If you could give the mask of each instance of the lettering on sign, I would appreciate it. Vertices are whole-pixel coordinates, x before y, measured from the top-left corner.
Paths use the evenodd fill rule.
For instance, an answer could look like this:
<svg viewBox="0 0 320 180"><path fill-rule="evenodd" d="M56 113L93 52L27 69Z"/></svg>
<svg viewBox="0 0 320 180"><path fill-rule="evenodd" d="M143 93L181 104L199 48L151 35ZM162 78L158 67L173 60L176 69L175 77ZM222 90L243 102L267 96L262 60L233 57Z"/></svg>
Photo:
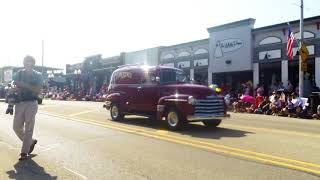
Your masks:
<svg viewBox="0 0 320 180"><path fill-rule="evenodd" d="M116 79L119 79L117 80L122 79L132 79L132 73L130 72L121 72L116 75Z"/></svg>
<svg viewBox="0 0 320 180"><path fill-rule="evenodd" d="M228 39L219 41L220 40L216 41L215 57L219 58L224 56L224 53L228 53L233 52L243 47L244 44L242 40L241 39L231 38L232 39Z"/></svg>

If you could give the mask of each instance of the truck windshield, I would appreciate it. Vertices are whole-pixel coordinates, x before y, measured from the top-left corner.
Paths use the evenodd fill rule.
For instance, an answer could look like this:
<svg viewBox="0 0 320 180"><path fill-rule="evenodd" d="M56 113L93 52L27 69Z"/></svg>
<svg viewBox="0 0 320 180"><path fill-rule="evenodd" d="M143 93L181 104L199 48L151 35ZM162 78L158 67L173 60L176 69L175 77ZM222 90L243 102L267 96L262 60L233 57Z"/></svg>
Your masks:
<svg viewBox="0 0 320 180"><path fill-rule="evenodd" d="M163 69L162 71L161 69L160 83L164 84L173 83L188 83L188 79L186 75L183 71L179 70L171 69Z"/></svg>

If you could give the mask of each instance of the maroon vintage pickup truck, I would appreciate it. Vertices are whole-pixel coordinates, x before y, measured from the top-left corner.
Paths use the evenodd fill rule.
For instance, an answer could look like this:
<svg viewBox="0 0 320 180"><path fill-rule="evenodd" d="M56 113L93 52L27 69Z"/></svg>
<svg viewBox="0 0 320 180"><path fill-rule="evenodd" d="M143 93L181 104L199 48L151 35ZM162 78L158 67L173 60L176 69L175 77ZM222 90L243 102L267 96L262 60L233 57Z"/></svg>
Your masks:
<svg viewBox="0 0 320 180"><path fill-rule="evenodd" d="M222 119L229 117L226 112L226 108L223 97L218 97L213 90L205 86L190 84L188 79L182 70L178 69L161 66L151 67L152 66L131 65L121 67L113 72L108 89L107 99L104 105L106 109L110 110L110 114L113 121L118 121L124 118L125 115L139 115L151 117L157 120L166 120L166 121L170 130L177 130L187 123L190 122L202 121L204 125L211 127L215 127L219 125Z"/></svg>

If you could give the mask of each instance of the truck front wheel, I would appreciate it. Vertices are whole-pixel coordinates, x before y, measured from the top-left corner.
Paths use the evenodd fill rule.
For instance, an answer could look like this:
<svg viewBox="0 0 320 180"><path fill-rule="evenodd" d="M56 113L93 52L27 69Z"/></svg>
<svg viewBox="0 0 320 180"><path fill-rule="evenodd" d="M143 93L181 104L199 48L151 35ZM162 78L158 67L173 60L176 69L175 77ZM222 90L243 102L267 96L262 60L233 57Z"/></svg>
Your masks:
<svg viewBox="0 0 320 180"><path fill-rule="evenodd" d="M169 129L175 131L181 129L186 123L186 121L177 110L173 108L171 108L168 112L166 118L168 126Z"/></svg>
<svg viewBox="0 0 320 180"><path fill-rule="evenodd" d="M202 121L202 122L206 127L210 128L214 128L218 126L221 122L221 120L211 120L209 121Z"/></svg>
<svg viewBox="0 0 320 180"><path fill-rule="evenodd" d="M110 110L110 114L112 122L113 121L119 121L123 119L124 117L124 115L119 108L120 107L116 104L112 104L114 105L111 105Z"/></svg>

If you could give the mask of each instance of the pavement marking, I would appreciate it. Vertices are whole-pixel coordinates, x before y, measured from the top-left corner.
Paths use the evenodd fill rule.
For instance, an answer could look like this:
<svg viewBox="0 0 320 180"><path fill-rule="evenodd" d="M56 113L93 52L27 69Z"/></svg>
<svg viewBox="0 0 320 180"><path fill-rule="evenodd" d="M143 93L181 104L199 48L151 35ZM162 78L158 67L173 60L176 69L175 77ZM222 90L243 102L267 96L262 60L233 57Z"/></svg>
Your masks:
<svg viewBox="0 0 320 180"><path fill-rule="evenodd" d="M160 128L160 129L156 131L156 133L163 134L168 134L169 133L168 129L164 128Z"/></svg>
<svg viewBox="0 0 320 180"><path fill-rule="evenodd" d="M278 166L297 170L310 173L317 175L320 175L320 165L302 161L281 157L252 151L240 149L218 144L211 143L179 137L167 134L159 134L159 133L141 129L139 128L130 127L113 123L100 122L92 120L80 118L71 118L66 116L56 115L51 114L54 116L88 124L95 125L107 128L116 129L121 131L139 135L150 137L163 140L180 144L188 145L193 147L211 151L218 152L255 161Z"/></svg>
<svg viewBox="0 0 320 180"><path fill-rule="evenodd" d="M222 123L219 127L233 128L244 129L259 131L270 132L281 134L290 135L300 136L314 138L320 138L320 136L319 134L311 133L305 133L293 131L283 130L278 129L262 128L249 126L239 125L230 124L226 123ZM70 118L66 116L65 115L56 113L47 112L41 114L51 115L62 116L66 118ZM168 130L164 128L156 131L157 132L160 134L168 134ZM100 121L89 120L100 123L102 122ZM84 120L88 120L90 119L82 119ZM82 118L78 117L76 118L80 118L80 119ZM105 122L104 122L102 123L107 123Z"/></svg>
<svg viewBox="0 0 320 180"><path fill-rule="evenodd" d="M73 117L79 115L85 114L96 111L98 110L96 109L92 110L89 110L83 111L76 113L68 115L68 116Z"/></svg>
<svg viewBox="0 0 320 180"><path fill-rule="evenodd" d="M78 176L83 179L89 179L87 177L79 173L64 166L63 168L69 171L69 172L73 172L72 173L77 175Z"/></svg>
<svg viewBox="0 0 320 180"><path fill-rule="evenodd" d="M5 145L11 150L16 150L21 148L15 147L14 147L11 145L5 142L1 141L0 142L0 143Z"/></svg>
<svg viewBox="0 0 320 180"><path fill-rule="evenodd" d="M244 129L260 131L271 132L281 134L291 135L300 136L316 138L320 138L320 135L312 133L305 133L293 131L282 130L278 129L274 129L264 128L248 126L241 125L237 125L225 123L224 123L219 127L226 127L235 128Z"/></svg>
<svg viewBox="0 0 320 180"><path fill-rule="evenodd" d="M41 153L52 150L53 149L60 145L59 143L55 143L57 144L47 145L50 147L44 148L44 149L39 151L39 153Z"/></svg>

